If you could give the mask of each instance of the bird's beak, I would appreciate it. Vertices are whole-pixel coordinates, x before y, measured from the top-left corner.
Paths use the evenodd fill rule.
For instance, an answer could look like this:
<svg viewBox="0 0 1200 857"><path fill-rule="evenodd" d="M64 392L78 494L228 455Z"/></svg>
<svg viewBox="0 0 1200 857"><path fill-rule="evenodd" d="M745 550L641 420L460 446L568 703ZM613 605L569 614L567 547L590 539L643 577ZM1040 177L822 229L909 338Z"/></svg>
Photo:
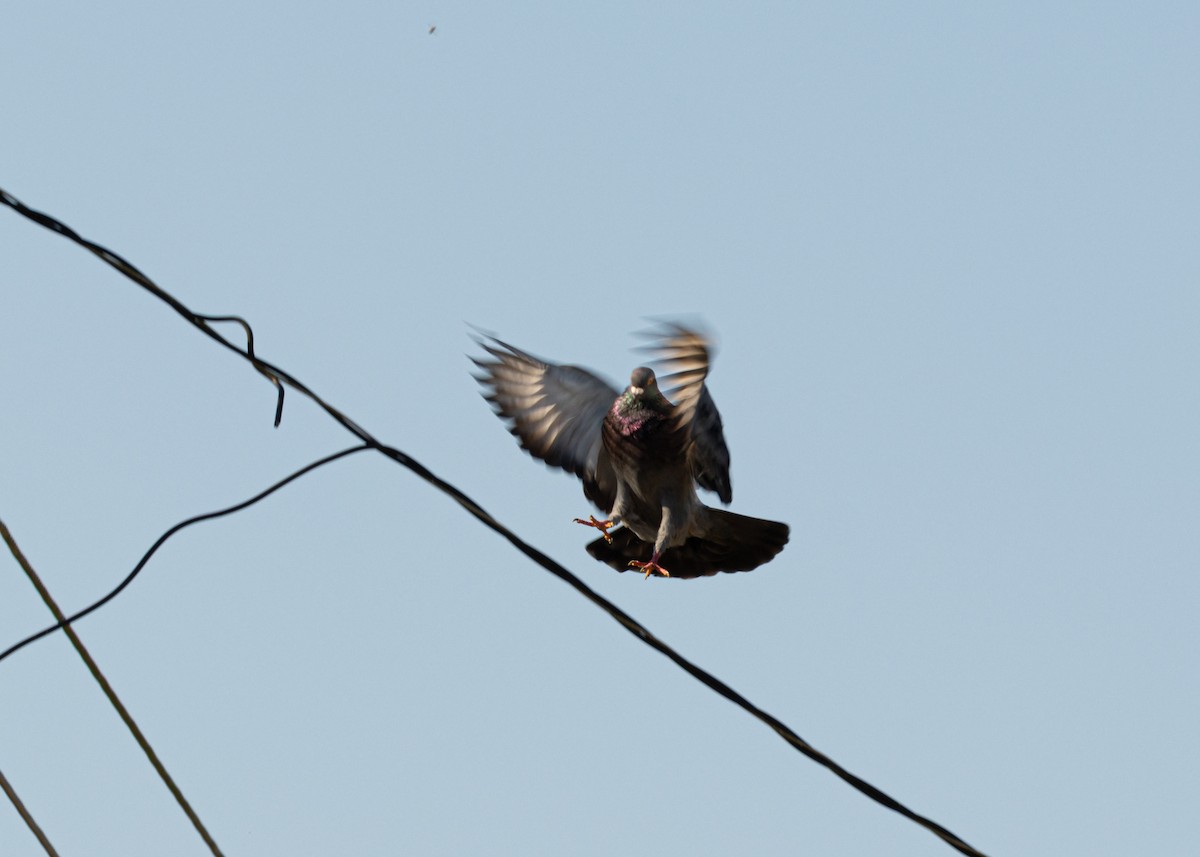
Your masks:
<svg viewBox="0 0 1200 857"><path fill-rule="evenodd" d="M636 396L640 396L644 393L644 389L641 387L633 386L631 385L629 389L632 394Z"/></svg>

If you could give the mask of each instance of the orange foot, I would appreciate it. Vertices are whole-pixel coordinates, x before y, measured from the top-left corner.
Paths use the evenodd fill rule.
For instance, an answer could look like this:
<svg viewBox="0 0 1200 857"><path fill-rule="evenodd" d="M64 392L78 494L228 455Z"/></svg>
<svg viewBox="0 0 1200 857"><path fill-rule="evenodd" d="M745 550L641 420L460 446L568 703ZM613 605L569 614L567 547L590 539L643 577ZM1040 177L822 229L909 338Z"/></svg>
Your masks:
<svg viewBox="0 0 1200 857"><path fill-rule="evenodd" d="M589 519L575 518L574 522L583 525L593 527L600 530L606 542L612 544L612 538L607 531L614 526L614 521L610 520L599 521L593 516L589 516Z"/></svg>
<svg viewBox="0 0 1200 857"><path fill-rule="evenodd" d="M648 562L642 562L634 560L629 562L629 567L636 568L645 572L645 577L647 580L652 573L657 572L665 577L670 577L669 571L657 563L657 554Z"/></svg>

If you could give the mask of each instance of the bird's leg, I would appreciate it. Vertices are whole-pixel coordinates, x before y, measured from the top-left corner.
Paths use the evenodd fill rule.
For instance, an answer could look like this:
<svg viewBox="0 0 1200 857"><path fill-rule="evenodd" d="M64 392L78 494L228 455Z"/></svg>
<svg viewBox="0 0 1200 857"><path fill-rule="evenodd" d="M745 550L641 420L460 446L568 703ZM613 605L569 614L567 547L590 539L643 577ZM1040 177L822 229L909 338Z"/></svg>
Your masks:
<svg viewBox="0 0 1200 857"><path fill-rule="evenodd" d="M652 556L649 562L643 562L635 560L629 562L628 566L644 571L647 580L652 573L657 572L664 577L670 577L669 571L659 564L660 557L669 545L673 543L673 538L678 530L678 521L680 517L672 503L664 503L661 509L661 518Z"/></svg>
<svg viewBox="0 0 1200 857"><path fill-rule="evenodd" d="M593 527L600 530L606 542L612 544L612 538L607 531L618 524L619 520L616 516L610 516L610 518L602 521L598 520L590 514L588 519L575 518L574 522L583 525Z"/></svg>
<svg viewBox="0 0 1200 857"><path fill-rule="evenodd" d="M669 571L659 564L660 553L656 551L649 562L642 562L635 560L629 562L629 567L636 568L645 572L645 578L648 579L650 575L656 571L664 577L670 577Z"/></svg>

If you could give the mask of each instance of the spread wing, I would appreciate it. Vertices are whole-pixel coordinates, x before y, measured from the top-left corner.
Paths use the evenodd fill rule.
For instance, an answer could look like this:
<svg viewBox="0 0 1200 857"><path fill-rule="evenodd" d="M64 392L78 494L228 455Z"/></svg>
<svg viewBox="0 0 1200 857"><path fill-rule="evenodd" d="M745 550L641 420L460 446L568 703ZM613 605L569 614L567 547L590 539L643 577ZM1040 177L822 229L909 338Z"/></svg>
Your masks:
<svg viewBox="0 0 1200 857"><path fill-rule="evenodd" d="M474 376L484 389L483 394L527 451L535 457L582 478L586 497L606 513L615 501L616 478L602 443L602 423L619 392L605 381L581 367L548 363L490 336L488 341L479 340L479 344L493 359L471 358L482 373Z"/></svg>
<svg viewBox="0 0 1200 857"><path fill-rule="evenodd" d="M659 329L647 333L659 340L645 349L655 354L667 374L659 378L660 388L674 402L677 425L688 433L690 445L688 452L695 480L700 486L717 494L724 504L731 503L730 455L724 439L721 417L705 383L709 369L712 346L704 335L676 323L664 323Z"/></svg>

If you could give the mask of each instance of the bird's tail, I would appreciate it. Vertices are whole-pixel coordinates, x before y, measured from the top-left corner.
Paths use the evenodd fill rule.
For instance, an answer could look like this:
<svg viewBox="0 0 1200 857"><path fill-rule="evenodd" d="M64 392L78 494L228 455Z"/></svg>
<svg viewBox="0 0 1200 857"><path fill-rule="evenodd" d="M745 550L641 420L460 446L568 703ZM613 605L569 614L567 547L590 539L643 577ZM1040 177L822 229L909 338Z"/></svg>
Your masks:
<svg viewBox="0 0 1200 857"><path fill-rule="evenodd" d="M789 529L786 524L745 516L719 509L704 508L703 535L690 537L683 545L666 550L659 560L660 565L668 570L671 576L685 579L711 575L721 572L750 571L767 562L779 553L788 541ZM601 538L590 543L587 547L588 554L620 571L626 571L631 560L646 562L651 559L654 545L640 540L626 526L611 532L612 544Z"/></svg>

